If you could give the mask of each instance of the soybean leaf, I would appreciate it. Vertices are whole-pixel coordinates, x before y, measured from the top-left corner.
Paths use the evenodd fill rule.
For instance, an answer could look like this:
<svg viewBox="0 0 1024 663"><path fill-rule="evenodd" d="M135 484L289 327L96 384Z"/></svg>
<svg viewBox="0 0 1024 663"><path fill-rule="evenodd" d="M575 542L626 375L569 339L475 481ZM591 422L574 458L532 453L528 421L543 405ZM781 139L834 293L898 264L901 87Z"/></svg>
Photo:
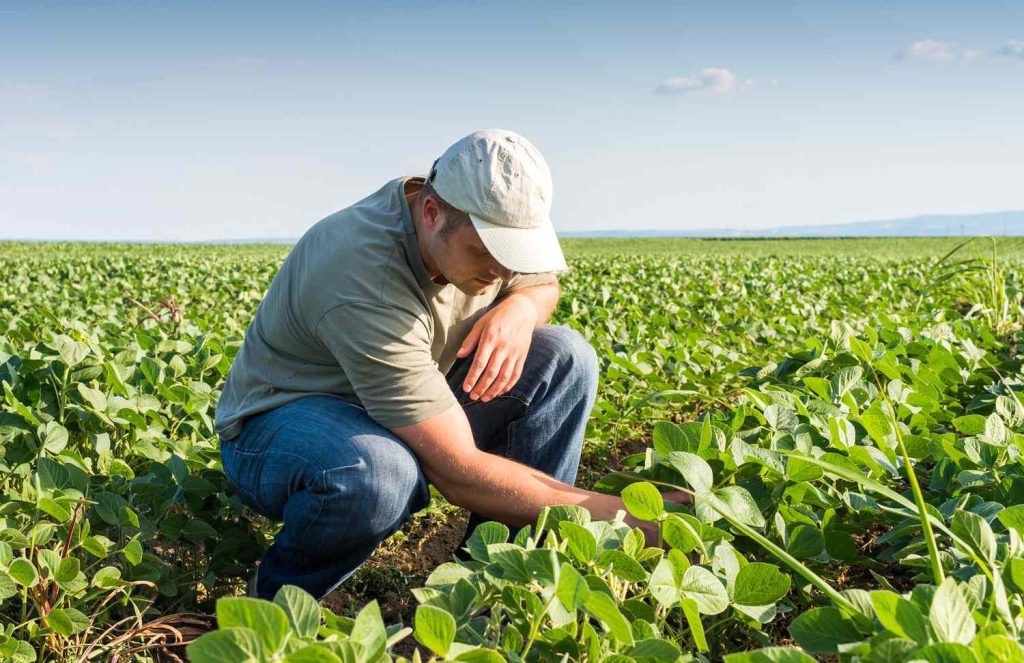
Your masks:
<svg viewBox="0 0 1024 663"><path fill-rule="evenodd" d="M88 617L78 610L73 608L55 608L48 613L46 617L48 624L55 632L66 637L82 632L89 626L90 621Z"/></svg>
<svg viewBox="0 0 1024 663"><path fill-rule="evenodd" d="M8 571L11 577L19 584L24 587L33 587L38 583L39 577L35 565L27 559L23 558L17 558L11 562Z"/></svg>
<svg viewBox="0 0 1024 663"><path fill-rule="evenodd" d="M779 570L775 565L761 562L752 562L740 568L735 580L735 585L733 601L737 603L754 606L766 605L774 602L785 596L789 590L791 582L790 577Z"/></svg>
<svg viewBox="0 0 1024 663"><path fill-rule="evenodd" d="M186 650L189 661L193 663L249 663L266 660L267 656L263 640L254 629L242 627L236 627L215 631L202 635L189 645Z"/></svg>
<svg viewBox="0 0 1024 663"><path fill-rule="evenodd" d="M593 533L585 527L574 522L562 521L559 525L559 532L568 543L570 553L579 561L585 563L590 562L595 556L597 549L597 541Z"/></svg>
<svg viewBox="0 0 1024 663"><path fill-rule="evenodd" d="M860 641L861 636L854 623L837 608L829 607L821 607L812 609L798 616L789 626L789 633L800 646L811 653L837 654L839 645Z"/></svg>
<svg viewBox="0 0 1024 663"><path fill-rule="evenodd" d="M999 512L998 517L1001 522L1008 528L1015 530L1019 535L1024 536L1024 505L1017 504L1007 507Z"/></svg>
<svg viewBox="0 0 1024 663"><path fill-rule="evenodd" d="M11 576L6 572L0 570L0 601L2 601L18 594L18 590Z"/></svg>
<svg viewBox="0 0 1024 663"><path fill-rule="evenodd" d="M635 660L640 661L675 661L679 659L681 652L678 646L670 641L659 638L647 638L636 643L632 648L628 650L626 655Z"/></svg>
<svg viewBox="0 0 1024 663"><path fill-rule="evenodd" d="M660 421L655 424L653 434L653 446L655 450L663 456L667 456L674 451L682 451L687 452L696 450L698 445L689 439L687 435L675 424L670 422Z"/></svg>
<svg viewBox="0 0 1024 663"><path fill-rule="evenodd" d="M884 628L900 636L914 641L921 645L927 644L931 638L930 630L926 616L915 604L890 591L884 590L871 591L871 602L874 609L875 615Z"/></svg>
<svg viewBox="0 0 1024 663"><path fill-rule="evenodd" d="M798 649L786 647L770 647L752 651L730 654L724 657L724 663L816 663L815 659Z"/></svg>
<svg viewBox="0 0 1024 663"><path fill-rule="evenodd" d="M967 511L958 510L953 516L951 527L952 531L970 544L983 558L991 563L995 560L996 546L995 536L987 520L977 514Z"/></svg>
<svg viewBox="0 0 1024 663"><path fill-rule="evenodd" d="M678 514L669 514L661 523L661 535L663 540L673 548L685 552L689 552L697 548L701 548L702 552L706 552L699 532L691 523Z"/></svg>
<svg viewBox="0 0 1024 663"><path fill-rule="evenodd" d="M804 559L816 556L824 550L824 537L821 531L814 526L801 524L791 529L787 538L787 549L793 556L799 559Z"/></svg>
<svg viewBox="0 0 1024 663"><path fill-rule="evenodd" d="M979 663L979 660L972 650L962 643L936 643L919 649L914 652L914 659L919 660L940 663Z"/></svg>
<svg viewBox="0 0 1024 663"><path fill-rule="evenodd" d="M321 609L317 601L310 595L298 587L290 585L280 587L272 602L283 609L291 626L300 638L311 638L315 636L321 622Z"/></svg>
<svg viewBox="0 0 1024 663"><path fill-rule="evenodd" d="M713 484L714 477L711 468L704 459L692 453L676 451L668 455L668 463L678 471L695 492L699 494L709 492Z"/></svg>
<svg viewBox="0 0 1024 663"><path fill-rule="evenodd" d="M660 560L651 574L648 585L648 591L660 604L668 608L674 607L680 601L681 595L680 590L685 572L690 565L684 554L678 550L672 549Z"/></svg>
<svg viewBox="0 0 1024 663"><path fill-rule="evenodd" d="M572 611L579 609L584 605L590 594L590 590L583 578L570 563L566 562L561 565L556 593L559 600L566 609Z"/></svg>
<svg viewBox="0 0 1024 663"><path fill-rule="evenodd" d="M629 624L611 597L603 592L593 591L586 600L585 608L588 613L602 622L610 633L618 640L627 645L631 645L635 642Z"/></svg>
<svg viewBox="0 0 1024 663"><path fill-rule="evenodd" d="M490 561L487 551L487 546L491 544L508 542L509 530L504 524L493 521L486 521L477 527L467 541L466 546L472 558L478 561Z"/></svg>
<svg viewBox="0 0 1024 663"><path fill-rule="evenodd" d="M387 634L377 601L372 601L361 609L357 615L350 634L350 639L361 646L363 653L368 660L376 660L385 654L387 642Z"/></svg>
<svg viewBox="0 0 1024 663"><path fill-rule="evenodd" d="M726 505L731 515L741 522L752 527L760 529L764 527L766 523L754 499L746 489L740 486L728 486L714 492L714 496Z"/></svg>
<svg viewBox="0 0 1024 663"><path fill-rule="evenodd" d="M695 601L699 612L710 615L719 614L727 609L729 602L727 590L720 580L712 572L705 568L697 566L691 566L685 570L680 587L680 594Z"/></svg>
<svg viewBox="0 0 1024 663"><path fill-rule="evenodd" d="M282 663L342 663L342 659L322 645L316 644L312 644L287 655L282 661Z"/></svg>
<svg viewBox="0 0 1024 663"><path fill-rule="evenodd" d="M216 612L218 627L222 629L230 629L236 627L250 628L259 634L267 650L272 653L278 652L289 632L288 616L280 606L270 602L247 597L220 598L216 604Z"/></svg>
<svg viewBox="0 0 1024 663"><path fill-rule="evenodd" d="M446 611L438 607L427 605L419 605L415 614L415 637L418 642L439 656L446 657L454 639L456 631L456 623L454 617Z"/></svg>
<svg viewBox="0 0 1024 663"><path fill-rule="evenodd" d="M966 599L955 579L947 577L937 589L931 603L929 614L929 621L938 639L943 642L950 642L968 644L973 640L976 632L976 626L971 616L971 611Z"/></svg>
<svg viewBox="0 0 1024 663"><path fill-rule="evenodd" d="M647 482L639 482L627 486L623 491L621 496L628 512L639 520L650 521L657 521L662 515L664 511L663 500L659 491L655 486Z"/></svg>

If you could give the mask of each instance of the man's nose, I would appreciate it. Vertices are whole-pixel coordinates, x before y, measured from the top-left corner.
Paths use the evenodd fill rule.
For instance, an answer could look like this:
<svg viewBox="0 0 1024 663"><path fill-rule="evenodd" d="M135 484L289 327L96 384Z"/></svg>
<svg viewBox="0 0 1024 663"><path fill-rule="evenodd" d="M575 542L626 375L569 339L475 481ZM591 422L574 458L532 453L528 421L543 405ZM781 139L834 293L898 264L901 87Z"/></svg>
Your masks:
<svg viewBox="0 0 1024 663"><path fill-rule="evenodd" d="M499 264L495 263L492 267L490 271L492 275L502 280L508 280L516 273L511 270L506 268Z"/></svg>

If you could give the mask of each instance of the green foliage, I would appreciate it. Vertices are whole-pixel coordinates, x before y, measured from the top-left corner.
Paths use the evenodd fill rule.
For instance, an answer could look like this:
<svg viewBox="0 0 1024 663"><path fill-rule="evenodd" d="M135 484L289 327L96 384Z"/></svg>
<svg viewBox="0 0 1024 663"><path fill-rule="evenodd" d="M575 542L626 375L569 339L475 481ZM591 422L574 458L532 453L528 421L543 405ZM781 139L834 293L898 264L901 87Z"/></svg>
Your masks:
<svg viewBox="0 0 1024 663"><path fill-rule="evenodd" d="M111 657L143 642L128 633L160 615L215 608L220 628L190 645L191 660L375 661L393 658L392 647L412 634L421 657L485 661L809 661L808 652L853 661L1019 661L1024 614L1024 406L1021 402L1019 251L1007 243L971 258L952 242L951 241L569 243L572 264L554 320L578 329L599 353L602 385L587 432L590 465L599 465L610 442L650 436L650 445L596 485L623 497L626 510L618 520L598 523L580 508L551 508L510 542L507 527L488 522L468 542L471 561L443 564L414 592L419 603L412 629L385 625L374 603L351 619L330 613L297 588L283 588L272 603L234 597L273 527L252 514L225 484L212 423L218 394L248 322L287 249L280 247L172 247L0 245L7 269L0 276L0 641L0 660L26 661ZM625 523L625 512L661 531L660 548ZM688 491L691 505L665 502L666 491ZM775 646L786 631L799 648Z"/></svg>
<svg viewBox="0 0 1024 663"><path fill-rule="evenodd" d="M358 663L377 661L386 656L388 648L408 635L410 629L386 628L375 602L365 605L354 620L340 618L325 608L321 609L313 598L297 587L285 586L280 589L272 602L240 597L218 599L216 607L218 630L202 635L188 646L187 653L191 663L271 662L292 663L337 663L343 661Z"/></svg>

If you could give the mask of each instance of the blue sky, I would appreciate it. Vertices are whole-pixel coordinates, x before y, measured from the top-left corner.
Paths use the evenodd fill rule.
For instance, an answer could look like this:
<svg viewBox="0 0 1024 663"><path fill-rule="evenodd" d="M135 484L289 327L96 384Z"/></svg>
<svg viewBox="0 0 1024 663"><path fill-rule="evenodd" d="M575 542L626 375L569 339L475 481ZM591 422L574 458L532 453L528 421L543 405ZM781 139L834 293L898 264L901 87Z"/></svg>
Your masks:
<svg viewBox="0 0 1024 663"><path fill-rule="evenodd" d="M550 162L555 182L553 217L558 230L750 228L1024 208L1024 4L1007 2L630 2L520 3L477 1L436 3L190 2L0 2L0 238L198 240L255 237L295 237L324 216L372 192L394 176L422 173L451 142L480 127L518 130L537 144Z"/></svg>

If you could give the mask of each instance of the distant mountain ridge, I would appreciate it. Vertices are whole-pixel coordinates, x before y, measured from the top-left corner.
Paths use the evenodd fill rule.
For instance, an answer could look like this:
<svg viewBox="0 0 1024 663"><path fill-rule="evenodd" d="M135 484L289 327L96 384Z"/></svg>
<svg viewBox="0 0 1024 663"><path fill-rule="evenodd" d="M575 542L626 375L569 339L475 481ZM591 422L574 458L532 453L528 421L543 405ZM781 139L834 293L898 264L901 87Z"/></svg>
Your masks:
<svg viewBox="0 0 1024 663"><path fill-rule="evenodd" d="M925 215L905 218L818 225L794 225L763 229L712 228L691 230L626 230L567 232L558 233L563 237L698 237L716 238L729 237L743 238L824 237L898 237L917 236L924 237L949 236L1024 235L1024 209L975 214Z"/></svg>

